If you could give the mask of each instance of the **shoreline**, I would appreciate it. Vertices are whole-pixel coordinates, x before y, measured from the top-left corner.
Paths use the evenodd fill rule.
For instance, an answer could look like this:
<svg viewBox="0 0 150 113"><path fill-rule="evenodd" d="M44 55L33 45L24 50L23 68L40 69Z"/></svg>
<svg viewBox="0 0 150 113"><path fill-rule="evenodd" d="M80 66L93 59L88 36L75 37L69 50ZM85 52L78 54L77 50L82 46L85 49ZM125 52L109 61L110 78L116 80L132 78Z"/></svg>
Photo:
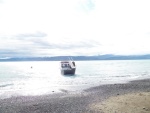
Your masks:
<svg viewBox="0 0 150 113"><path fill-rule="evenodd" d="M143 94L143 98L145 98L144 95L149 95L150 93L150 79L145 79L143 80L138 80L130 81L129 83L117 84L112 84L102 85L84 90L81 92L73 92L75 93L69 92L57 93L53 94L38 96L23 96L13 97L5 99L0 99L0 112L3 113L62 113L89 113L103 113L105 111L102 107L100 108L98 107L105 103L105 107L112 102L117 98L127 98L131 96L136 95L142 94L141 97ZM142 105L143 110L149 110L149 108L145 107L145 109ZM136 100L140 97L137 96L133 96L137 99ZM123 100L122 103L120 105L124 104ZM109 111L109 108L105 110ZM111 106L110 109L112 109ZM135 108L136 110L136 105Z"/></svg>

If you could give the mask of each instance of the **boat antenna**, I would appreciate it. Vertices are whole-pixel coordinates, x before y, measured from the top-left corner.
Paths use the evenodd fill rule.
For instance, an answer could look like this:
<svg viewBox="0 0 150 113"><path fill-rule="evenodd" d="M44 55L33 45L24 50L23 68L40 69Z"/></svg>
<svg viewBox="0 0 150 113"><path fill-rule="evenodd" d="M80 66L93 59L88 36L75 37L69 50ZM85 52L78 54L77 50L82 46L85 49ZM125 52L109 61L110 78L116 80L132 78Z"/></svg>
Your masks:
<svg viewBox="0 0 150 113"><path fill-rule="evenodd" d="M73 61L73 58L71 57L68 58L72 61Z"/></svg>
<svg viewBox="0 0 150 113"><path fill-rule="evenodd" d="M73 58L71 57L72 62L73 60Z"/></svg>
<svg viewBox="0 0 150 113"><path fill-rule="evenodd" d="M71 60L69 56L68 58L70 60Z"/></svg>

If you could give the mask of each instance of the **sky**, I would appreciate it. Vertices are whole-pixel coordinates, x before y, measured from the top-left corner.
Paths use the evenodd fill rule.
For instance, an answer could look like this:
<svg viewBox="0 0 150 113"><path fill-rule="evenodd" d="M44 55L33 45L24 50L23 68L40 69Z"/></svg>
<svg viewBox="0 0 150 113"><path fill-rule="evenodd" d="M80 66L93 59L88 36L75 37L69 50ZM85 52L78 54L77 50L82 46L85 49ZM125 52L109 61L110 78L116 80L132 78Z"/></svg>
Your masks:
<svg viewBox="0 0 150 113"><path fill-rule="evenodd" d="M135 55L150 54L150 6L150 0L0 0L0 58L19 57L29 57L60 56L74 56L89 55L87 56L96 55L112 54L117 55Z"/></svg>

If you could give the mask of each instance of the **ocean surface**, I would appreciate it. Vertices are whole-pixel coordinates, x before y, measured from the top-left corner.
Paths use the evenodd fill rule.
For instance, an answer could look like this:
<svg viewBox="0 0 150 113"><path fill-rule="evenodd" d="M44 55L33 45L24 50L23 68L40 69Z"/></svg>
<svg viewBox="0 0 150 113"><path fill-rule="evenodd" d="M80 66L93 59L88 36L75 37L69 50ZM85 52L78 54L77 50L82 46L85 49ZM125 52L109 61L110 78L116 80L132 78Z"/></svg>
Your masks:
<svg viewBox="0 0 150 113"><path fill-rule="evenodd" d="M76 61L76 67L77 65L76 74L72 76L71 75L69 76L61 75L59 65L60 67L60 62L56 61L45 61L23 62L0 62L0 98L7 98L13 96L24 96L41 95L53 93L64 92L70 91L71 92L81 91L87 88L88 88L100 85L106 84L125 83L132 80L138 80L143 79L150 78L150 60L102 60L98 61Z"/></svg>

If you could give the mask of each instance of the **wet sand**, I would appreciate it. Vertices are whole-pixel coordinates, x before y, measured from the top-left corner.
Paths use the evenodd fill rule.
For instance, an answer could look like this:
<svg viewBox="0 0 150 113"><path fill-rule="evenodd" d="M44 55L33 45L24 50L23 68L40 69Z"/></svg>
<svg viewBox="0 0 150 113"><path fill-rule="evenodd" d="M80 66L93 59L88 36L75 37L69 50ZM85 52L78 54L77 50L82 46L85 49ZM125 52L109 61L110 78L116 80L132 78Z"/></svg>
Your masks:
<svg viewBox="0 0 150 113"><path fill-rule="evenodd" d="M77 92L63 91L62 89L62 93L53 94L40 96L34 96L14 97L6 99L1 99L0 102L0 113L134 113L135 110L136 112L137 113L150 113L150 79L146 80L139 80L130 82L126 84L112 84L99 86L88 89L81 92Z"/></svg>

